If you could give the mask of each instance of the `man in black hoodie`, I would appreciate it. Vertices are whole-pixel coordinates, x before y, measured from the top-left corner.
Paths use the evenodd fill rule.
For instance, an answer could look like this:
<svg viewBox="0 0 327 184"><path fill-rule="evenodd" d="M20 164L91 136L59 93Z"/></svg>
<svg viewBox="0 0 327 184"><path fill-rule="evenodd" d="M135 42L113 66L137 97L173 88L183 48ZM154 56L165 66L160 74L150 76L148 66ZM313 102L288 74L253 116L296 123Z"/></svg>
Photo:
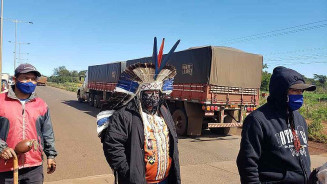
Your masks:
<svg viewBox="0 0 327 184"><path fill-rule="evenodd" d="M243 124L242 137L240 149L237 159L237 164L242 183L297 183L295 184L307 183L310 173L310 156L308 150L308 136L307 125L304 119L297 110L302 106L303 98L302 94L304 90L313 91L317 88L312 85L306 84L301 74L291 69L283 67L276 67L273 71L270 81L269 88L270 95L268 98L268 102L246 117Z"/></svg>

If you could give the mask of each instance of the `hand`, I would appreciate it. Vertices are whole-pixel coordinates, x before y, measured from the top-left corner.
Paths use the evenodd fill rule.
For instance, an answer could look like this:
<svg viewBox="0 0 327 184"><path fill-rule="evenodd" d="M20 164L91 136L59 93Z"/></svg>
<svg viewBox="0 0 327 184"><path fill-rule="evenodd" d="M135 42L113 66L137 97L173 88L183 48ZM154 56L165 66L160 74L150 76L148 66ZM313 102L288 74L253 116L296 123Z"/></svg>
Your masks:
<svg viewBox="0 0 327 184"><path fill-rule="evenodd" d="M8 148L6 148L1 152L0 157L2 159L6 160L10 159L14 157L15 158L17 158L17 156L15 152L12 148L6 147Z"/></svg>
<svg viewBox="0 0 327 184"><path fill-rule="evenodd" d="M52 174L56 169L56 163L54 159L47 159L47 174Z"/></svg>
<svg viewBox="0 0 327 184"><path fill-rule="evenodd" d="M325 164L320 167L319 166L318 173L316 175L317 177L319 182L322 183L327 183L327 161Z"/></svg>

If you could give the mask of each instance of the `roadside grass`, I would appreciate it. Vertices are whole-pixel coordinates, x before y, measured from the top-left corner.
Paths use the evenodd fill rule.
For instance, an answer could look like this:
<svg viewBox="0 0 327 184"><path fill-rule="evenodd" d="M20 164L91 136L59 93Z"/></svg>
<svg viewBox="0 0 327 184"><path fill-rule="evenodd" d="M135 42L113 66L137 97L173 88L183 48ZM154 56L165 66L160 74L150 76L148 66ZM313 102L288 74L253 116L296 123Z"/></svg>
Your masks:
<svg viewBox="0 0 327 184"><path fill-rule="evenodd" d="M78 88L83 84L78 83L74 83L70 82L60 83L48 82L47 85L58 88L73 92L77 92Z"/></svg>
<svg viewBox="0 0 327 184"><path fill-rule="evenodd" d="M300 112L304 117L305 119L309 120L310 123L308 125L309 139L314 141L316 142L327 143L327 134L326 136L327 130L327 118L327 94L305 93L304 94L304 104L300 110Z"/></svg>

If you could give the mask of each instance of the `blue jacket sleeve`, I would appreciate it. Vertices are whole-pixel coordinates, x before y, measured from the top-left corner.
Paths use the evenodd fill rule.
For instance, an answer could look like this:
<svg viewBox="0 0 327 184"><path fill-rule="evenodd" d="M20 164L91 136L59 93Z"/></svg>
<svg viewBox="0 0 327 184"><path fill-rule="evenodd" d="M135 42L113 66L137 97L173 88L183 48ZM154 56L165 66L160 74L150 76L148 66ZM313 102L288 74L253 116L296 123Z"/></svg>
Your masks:
<svg viewBox="0 0 327 184"><path fill-rule="evenodd" d="M6 148L8 147L7 143L0 138L0 153Z"/></svg>
<svg viewBox="0 0 327 184"><path fill-rule="evenodd" d="M125 152L125 145L127 141L128 137L128 128L126 125L126 119L125 119L118 113L114 113L109 122L108 128L107 128L103 143L103 149L106 159L110 166L113 170L118 172L119 176L120 176L126 179L129 178L129 166Z"/></svg>
<svg viewBox="0 0 327 184"><path fill-rule="evenodd" d="M9 121L5 118L0 116L0 133L1 135L5 135L9 132L7 132L9 129ZM9 147L8 146L5 140L2 139L5 138L4 136L0 138L0 154L5 148Z"/></svg>
<svg viewBox="0 0 327 184"><path fill-rule="evenodd" d="M237 159L237 164L241 180L241 183L260 183L258 169L258 162L260 158L261 154L261 150L263 138L263 134L261 125L259 121L252 115L249 115L244 121L242 133L242 137L240 147L239 153Z"/></svg>
<svg viewBox="0 0 327 184"><path fill-rule="evenodd" d="M49 109L47 109L47 111L44 117L44 121L43 121L41 129L44 143L44 153L46 154L47 158L53 158L57 156L57 152L55 149L55 141L53 129L51 120L49 112Z"/></svg>

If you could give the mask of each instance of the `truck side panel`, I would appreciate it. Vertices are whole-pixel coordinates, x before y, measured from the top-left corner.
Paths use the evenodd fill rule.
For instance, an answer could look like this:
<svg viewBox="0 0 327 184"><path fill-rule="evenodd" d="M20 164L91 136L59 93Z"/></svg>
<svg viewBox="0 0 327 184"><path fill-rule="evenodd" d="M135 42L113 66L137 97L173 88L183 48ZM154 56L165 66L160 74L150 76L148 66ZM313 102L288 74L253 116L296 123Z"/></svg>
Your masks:
<svg viewBox="0 0 327 184"><path fill-rule="evenodd" d="M203 48L198 48L185 50L174 53L170 59L167 64L172 65L176 68L177 72L174 81L175 84L181 84L189 82L187 81L191 81L194 83L204 84L208 84L210 75L211 59L211 47L201 47ZM140 63L153 62L151 57L144 57L144 58L129 60L126 62L126 66L129 66L133 64ZM163 55L163 59L164 57L167 55Z"/></svg>
<svg viewBox="0 0 327 184"><path fill-rule="evenodd" d="M119 62L115 63L111 63L102 65L99 65L89 66L88 71L88 88L93 90L102 91L113 91L121 73L125 68L126 66L126 62Z"/></svg>
<svg viewBox="0 0 327 184"><path fill-rule="evenodd" d="M204 104L210 104L233 105L235 104L240 105L254 105L252 106L258 105L258 100L259 96L258 95L259 89L251 88L241 88L221 86L208 85L198 84L175 84L174 89L170 96L166 98L173 100L178 100L194 102Z"/></svg>

